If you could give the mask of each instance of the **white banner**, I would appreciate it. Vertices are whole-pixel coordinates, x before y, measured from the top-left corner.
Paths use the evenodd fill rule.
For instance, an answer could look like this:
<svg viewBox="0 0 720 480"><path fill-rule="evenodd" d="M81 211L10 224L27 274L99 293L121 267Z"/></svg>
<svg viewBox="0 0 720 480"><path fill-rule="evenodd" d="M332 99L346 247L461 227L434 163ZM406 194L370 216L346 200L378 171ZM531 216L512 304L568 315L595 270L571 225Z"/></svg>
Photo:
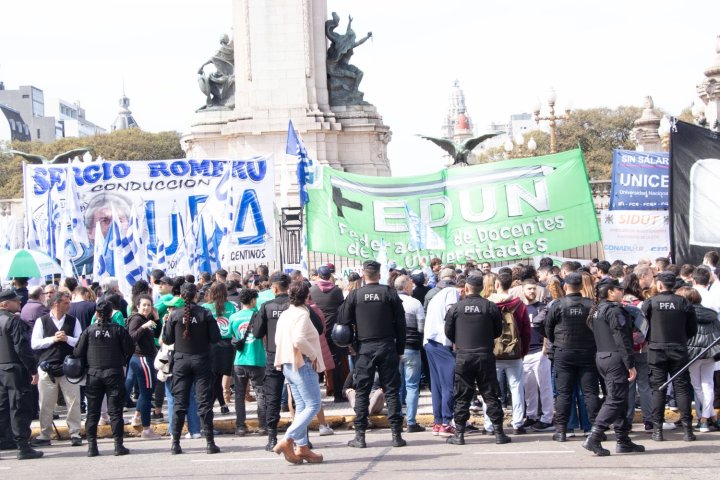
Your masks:
<svg viewBox="0 0 720 480"><path fill-rule="evenodd" d="M73 261L78 273L89 272L93 265L93 246L95 239L107 238L113 222L118 221L121 235L147 246L147 266L158 267L179 274L190 273L179 270L204 271L217 267L247 263L267 263L273 259L275 250L273 205L275 196L273 157L269 156L240 160L198 160L188 159L149 161L105 161L64 165L26 164L24 174L24 193L27 218L33 221L28 226L35 247L60 254L57 244L64 211L71 196L66 194L66 180L74 183L80 205L78 214L87 231L87 245L76 245ZM153 264L153 259L160 261L163 248L166 264ZM137 214L138 222L132 222L133 212ZM102 236L95 234L99 225ZM203 258L207 251L211 258Z"/></svg>
<svg viewBox="0 0 720 480"><path fill-rule="evenodd" d="M664 210L658 211L640 210L603 210L600 215L600 225L606 259L611 262L618 259L630 264L636 264L640 259L647 258L652 259L668 256L670 248L669 235L669 212Z"/></svg>

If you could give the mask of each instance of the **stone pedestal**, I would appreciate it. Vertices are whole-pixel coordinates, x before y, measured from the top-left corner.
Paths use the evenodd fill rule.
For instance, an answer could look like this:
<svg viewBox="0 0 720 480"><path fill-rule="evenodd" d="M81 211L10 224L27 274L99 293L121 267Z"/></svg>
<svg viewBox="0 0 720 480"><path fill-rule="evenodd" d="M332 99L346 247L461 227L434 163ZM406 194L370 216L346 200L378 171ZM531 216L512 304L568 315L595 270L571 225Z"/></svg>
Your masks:
<svg viewBox="0 0 720 480"><path fill-rule="evenodd" d="M643 152L660 152L664 150L662 144L658 131L661 119L661 114L654 109L654 103L651 96L645 97L644 108L641 117L634 122L634 127L631 133L631 138L636 144L636 151Z"/></svg>
<svg viewBox="0 0 720 480"><path fill-rule="evenodd" d="M372 175L390 175L386 146L392 134L373 105L330 107L327 88L326 57L327 43L324 31L327 9L326 0L233 0L233 25L236 93L234 110L206 110L196 113L189 132L183 135L182 144L189 158L241 158L262 154L275 154L276 182L280 182L280 170L285 152L288 120L292 120L296 130L301 136L311 158L337 169ZM288 157L288 169L293 180L296 167L295 157ZM297 187L294 179L291 183L291 198L296 197ZM198 102L202 103L202 94L198 90Z"/></svg>

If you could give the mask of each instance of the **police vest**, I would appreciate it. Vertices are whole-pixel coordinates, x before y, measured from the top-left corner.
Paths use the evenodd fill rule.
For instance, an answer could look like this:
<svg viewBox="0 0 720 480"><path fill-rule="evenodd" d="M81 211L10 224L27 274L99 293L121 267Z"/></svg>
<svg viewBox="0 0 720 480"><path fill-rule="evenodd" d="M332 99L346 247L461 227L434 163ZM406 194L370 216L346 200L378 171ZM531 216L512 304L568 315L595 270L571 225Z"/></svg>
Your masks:
<svg viewBox="0 0 720 480"><path fill-rule="evenodd" d="M649 343L670 343L686 345L688 340L686 330L687 316L686 311L688 307L687 302L684 297L668 292L663 292L647 300L650 304L650 322Z"/></svg>
<svg viewBox="0 0 720 480"><path fill-rule="evenodd" d="M124 328L118 324L110 323L104 328L100 325L96 323L89 327L82 335L87 335L87 368L96 370L124 368L126 364L126 359L122 347L122 336Z"/></svg>
<svg viewBox="0 0 720 480"><path fill-rule="evenodd" d="M289 296L286 294L281 294L262 305L264 318L267 322L267 341L266 352L271 353L276 353L276 348L275 337L278 320L283 312L289 308Z"/></svg>
<svg viewBox="0 0 720 480"><path fill-rule="evenodd" d="M494 325L501 313L490 301L480 297L470 297L459 301L453 306L455 318L455 344L457 350L476 350L492 354L495 342L495 332Z"/></svg>
<svg viewBox="0 0 720 480"><path fill-rule="evenodd" d="M397 294L385 285L371 284L354 291L355 297L355 315L358 340L375 340L395 337L395 302L401 302Z"/></svg>
<svg viewBox="0 0 720 480"><path fill-rule="evenodd" d="M613 329L609 323L612 316L618 317L619 321L618 325L624 338L625 346L632 346L632 322L625 310L617 304L610 302L602 302L594 314L592 320L593 332L598 352L623 352L627 348L621 348L617 345L613 335Z"/></svg>
<svg viewBox="0 0 720 480"><path fill-rule="evenodd" d="M7 331L11 319L18 315L4 310L0 310L0 364L16 363L20 365L21 361L15 350L15 346L11 336L11 332ZM18 327L20 326L18 322Z"/></svg>
<svg viewBox="0 0 720 480"><path fill-rule="evenodd" d="M570 295L559 300L558 308L560 309L560 320L555 326L555 337L554 346L562 348L584 350L595 350L595 341L593 333L587 325L588 316L592 307L592 300L575 295Z"/></svg>

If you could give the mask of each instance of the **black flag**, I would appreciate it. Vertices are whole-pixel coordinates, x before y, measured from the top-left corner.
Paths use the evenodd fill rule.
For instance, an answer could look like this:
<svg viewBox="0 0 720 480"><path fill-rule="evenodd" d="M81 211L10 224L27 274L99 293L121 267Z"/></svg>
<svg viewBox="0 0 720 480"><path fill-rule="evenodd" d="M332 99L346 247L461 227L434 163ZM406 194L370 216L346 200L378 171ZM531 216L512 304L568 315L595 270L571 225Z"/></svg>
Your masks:
<svg viewBox="0 0 720 480"><path fill-rule="evenodd" d="M670 206L671 220L671 246L673 254L673 262L679 265L687 263L696 265L702 263L704 254L712 250L720 250L720 133L704 128L680 121L675 121L671 130Z"/></svg>

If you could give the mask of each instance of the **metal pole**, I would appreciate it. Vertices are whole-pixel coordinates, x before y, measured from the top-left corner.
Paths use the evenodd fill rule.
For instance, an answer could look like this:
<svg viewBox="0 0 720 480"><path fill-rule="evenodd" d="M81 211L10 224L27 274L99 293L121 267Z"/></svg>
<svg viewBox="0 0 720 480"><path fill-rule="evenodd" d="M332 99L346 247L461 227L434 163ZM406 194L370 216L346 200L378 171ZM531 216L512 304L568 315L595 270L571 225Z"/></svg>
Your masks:
<svg viewBox="0 0 720 480"><path fill-rule="evenodd" d="M707 347L701 351L698 355L689 361L683 368L678 371L669 379L663 384L659 388L660 391L668 387L671 382L676 378L688 370L690 366L698 360L702 358L709 350L715 346L720 343L720 337L718 337Z"/></svg>

